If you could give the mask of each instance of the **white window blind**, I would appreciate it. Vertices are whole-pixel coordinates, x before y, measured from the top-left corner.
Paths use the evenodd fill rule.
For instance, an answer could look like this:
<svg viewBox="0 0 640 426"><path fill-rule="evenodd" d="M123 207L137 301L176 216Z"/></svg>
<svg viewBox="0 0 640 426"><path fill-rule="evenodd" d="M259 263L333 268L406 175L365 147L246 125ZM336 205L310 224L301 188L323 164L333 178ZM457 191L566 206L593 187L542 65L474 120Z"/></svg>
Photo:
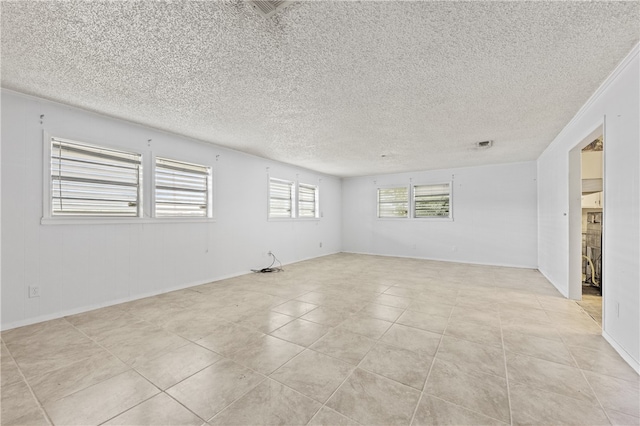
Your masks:
<svg viewBox="0 0 640 426"><path fill-rule="evenodd" d="M270 178L269 183L269 218L290 218L294 217L293 212L293 196L294 186L293 182Z"/></svg>
<svg viewBox="0 0 640 426"><path fill-rule="evenodd" d="M425 185L417 185L413 187L414 195L414 218L449 218L451 213L450 204L450 183L445 184Z"/></svg>
<svg viewBox="0 0 640 426"><path fill-rule="evenodd" d="M211 167L164 158L156 157L155 164L155 217L210 217L212 212L211 203Z"/></svg>
<svg viewBox="0 0 640 426"><path fill-rule="evenodd" d="M393 188L378 188L378 218L404 218L408 217L409 200L407 187L397 187Z"/></svg>
<svg viewBox="0 0 640 426"><path fill-rule="evenodd" d="M317 186L305 184L298 184L298 217L303 218L317 218L318 190Z"/></svg>
<svg viewBox="0 0 640 426"><path fill-rule="evenodd" d="M53 216L131 217L142 216L142 167L140 154L115 150L57 138L51 138L51 212Z"/></svg>

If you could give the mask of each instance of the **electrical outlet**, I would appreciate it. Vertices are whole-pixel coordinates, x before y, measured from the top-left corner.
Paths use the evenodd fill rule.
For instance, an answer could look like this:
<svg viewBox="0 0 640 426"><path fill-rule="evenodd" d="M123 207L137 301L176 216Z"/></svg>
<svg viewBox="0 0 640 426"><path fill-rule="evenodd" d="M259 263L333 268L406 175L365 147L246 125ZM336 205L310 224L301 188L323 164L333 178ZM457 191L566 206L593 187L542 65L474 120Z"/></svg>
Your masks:
<svg viewBox="0 0 640 426"><path fill-rule="evenodd" d="M40 291L39 286L29 286L29 298L41 297L40 296Z"/></svg>
<svg viewBox="0 0 640 426"><path fill-rule="evenodd" d="M323 243L321 241L319 244L320 249L321 248L323 247Z"/></svg>
<svg viewBox="0 0 640 426"><path fill-rule="evenodd" d="M272 251L269 250L267 253L268 256L272 256L272 254L273 256Z"/></svg>

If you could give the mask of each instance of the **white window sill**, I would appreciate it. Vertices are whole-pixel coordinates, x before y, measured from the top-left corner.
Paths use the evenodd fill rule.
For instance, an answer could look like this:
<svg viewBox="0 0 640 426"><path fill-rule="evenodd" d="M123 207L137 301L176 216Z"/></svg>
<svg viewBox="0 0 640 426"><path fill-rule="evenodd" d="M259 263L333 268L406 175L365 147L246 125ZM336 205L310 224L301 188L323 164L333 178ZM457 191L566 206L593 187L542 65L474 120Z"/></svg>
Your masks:
<svg viewBox="0 0 640 426"><path fill-rule="evenodd" d="M455 220L449 217L445 218L439 218L435 217L429 218L413 218L404 217L400 218L376 218L376 220L381 221L401 221L412 222L416 221L421 222L452 222Z"/></svg>
<svg viewBox="0 0 640 426"><path fill-rule="evenodd" d="M268 218L267 220L270 222L318 222L322 219L318 218Z"/></svg>
<svg viewBox="0 0 640 426"><path fill-rule="evenodd" d="M119 225L128 224L156 224L171 223L175 224L190 223L212 223L216 222L215 218L136 218L132 217L112 218L80 218L60 217L44 218L41 219L41 225L94 225L115 224Z"/></svg>

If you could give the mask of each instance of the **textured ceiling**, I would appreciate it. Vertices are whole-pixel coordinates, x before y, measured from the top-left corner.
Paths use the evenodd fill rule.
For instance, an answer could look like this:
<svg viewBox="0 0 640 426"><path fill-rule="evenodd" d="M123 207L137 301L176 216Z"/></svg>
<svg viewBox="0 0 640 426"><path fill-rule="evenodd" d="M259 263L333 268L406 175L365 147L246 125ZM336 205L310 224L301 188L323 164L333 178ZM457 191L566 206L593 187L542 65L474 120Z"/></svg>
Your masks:
<svg viewBox="0 0 640 426"><path fill-rule="evenodd" d="M380 2L320 1L296 3L267 20L242 1L108 2L66 1L2 2L2 86L15 90L337 176L351 176L510 162L536 159L639 39L640 2ZM474 149L474 141L496 140L491 150Z"/></svg>

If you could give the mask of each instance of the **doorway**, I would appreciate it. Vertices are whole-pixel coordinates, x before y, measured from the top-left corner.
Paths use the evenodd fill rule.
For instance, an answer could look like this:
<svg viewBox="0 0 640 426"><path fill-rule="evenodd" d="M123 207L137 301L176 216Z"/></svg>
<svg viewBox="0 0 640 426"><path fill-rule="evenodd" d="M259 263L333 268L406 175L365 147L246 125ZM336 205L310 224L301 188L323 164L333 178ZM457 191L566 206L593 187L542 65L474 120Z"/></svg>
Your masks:
<svg viewBox="0 0 640 426"><path fill-rule="evenodd" d="M579 304L602 328L602 291L603 287L602 266L602 221L604 205L603 177L603 153L604 147L602 134L581 150L581 172L582 194L581 198L582 218L581 224L582 260L582 279L581 283L582 299Z"/></svg>
<svg viewBox="0 0 640 426"><path fill-rule="evenodd" d="M569 188L570 201L569 210L570 256L569 279L569 297L578 301L582 308L602 327L603 315L603 298L605 290L603 279L603 222L605 204L604 199L604 123L595 129L569 152L569 173L570 177Z"/></svg>

